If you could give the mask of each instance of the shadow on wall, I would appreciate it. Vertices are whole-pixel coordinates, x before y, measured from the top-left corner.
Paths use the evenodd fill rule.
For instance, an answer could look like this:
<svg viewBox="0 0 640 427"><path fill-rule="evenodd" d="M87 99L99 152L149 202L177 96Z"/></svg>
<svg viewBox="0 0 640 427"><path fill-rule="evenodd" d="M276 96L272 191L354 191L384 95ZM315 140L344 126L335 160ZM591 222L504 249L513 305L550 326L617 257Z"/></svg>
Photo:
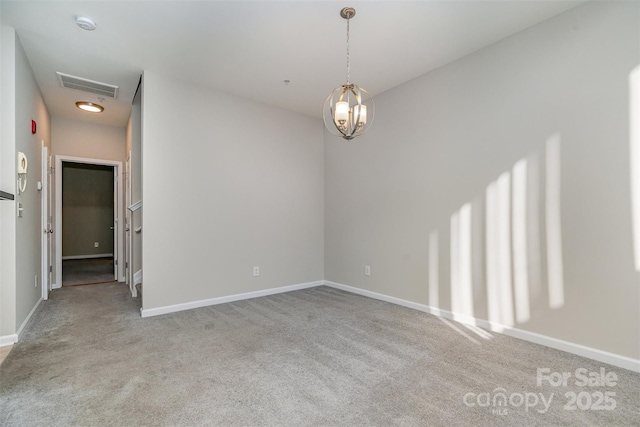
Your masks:
<svg viewBox="0 0 640 427"><path fill-rule="evenodd" d="M486 316L493 331L499 332L530 320L532 300L538 301L546 299L549 308L558 309L564 305L564 293L562 252L560 176L561 164L560 153L561 135L556 133L547 139L543 152L533 154L516 162L510 171L506 171L488 185L483 195L465 204L450 216L450 275L451 309L454 319L470 325L466 328L485 340L492 336L475 325L475 319L485 317L484 313L478 313L473 309L486 303ZM429 233L429 305L434 308L434 314L438 314L440 285L438 268L439 262L439 235L437 229ZM460 329L456 328L463 335L473 341L478 342Z"/></svg>

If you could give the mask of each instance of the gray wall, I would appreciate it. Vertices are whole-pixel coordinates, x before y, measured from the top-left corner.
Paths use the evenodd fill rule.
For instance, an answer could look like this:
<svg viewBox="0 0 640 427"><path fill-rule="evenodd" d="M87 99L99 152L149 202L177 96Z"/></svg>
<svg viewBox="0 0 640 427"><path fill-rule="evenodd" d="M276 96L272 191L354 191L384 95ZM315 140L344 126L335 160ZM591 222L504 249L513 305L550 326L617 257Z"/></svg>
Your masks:
<svg viewBox="0 0 640 427"><path fill-rule="evenodd" d="M62 257L77 257L101 254L113 254L113 231L109 228L113 226L114 210L114 167L64 162L62 174ZM98 242L99 247L94 247L94 242Z"/></svg>
<svg viewBox="0 0 640 427"><path fill-rule="evenodd" d="M144 198L143 223L144 309L153 308L319 280L323 279L323 132L320 120L167 78L151 71L145 71L142 106L143 158L142 182ZM252 266L260 266L260 277L252 277Z"/></svg>
<svg viewBox="0 0 640 427"><path fill-rule="evenodd" d="M557 17L376 97L376 121L368 134L349 144L325 134L325 279L447 310L466 316L517 328L633 358L640 357L639 278L633 263L629 145L629 74L640 62L640 3L593 2ZM371 265L371 277L363 276L364 265Z"/></svg>
<svg viewBox="0 0 640 427"><path fill-rule="evenodd" d="M50 118L29 63L22 47L18 40L16 47L16 151L24 152L30 160L28 172L28 182L26 191L15 199L24 205L23 217L17 219L16 244L16 323L19 328L42 296L41 283L41 192L36 189L37 182L42 180L41 167L41 140L50 147ZM30 120L36 120L38 131L35 135L31 133Z"/></svg>
<svg viewBox="0 0 640 427"><path fill-rule="evenodd" d="M13 28L2 26L2 61L2 184L0 188L16 195L16 164L18 151L25 153L29 162L26 190L13 201L2 201L2 245L0 254L2 259L2 271L0 275L0 335L8 335L16 333L38 302L42 294L41 285L41 194L36 187L37 182L41 180L41 140L50 147L50 117L21 44ZM22 217L16 218L16 203L21 203L24 208ZM37 121L37 134L31 134L31 120Z"/></svg>
<svg viewBox="0 0 640 427"><path fill-rule="evenodd" d="M142 83L140 89L136 94L133 100L131 118L131 143L130 148L132 156L132 202L134 203L142 199L142 113L142 98L143 88Z"/></svg>

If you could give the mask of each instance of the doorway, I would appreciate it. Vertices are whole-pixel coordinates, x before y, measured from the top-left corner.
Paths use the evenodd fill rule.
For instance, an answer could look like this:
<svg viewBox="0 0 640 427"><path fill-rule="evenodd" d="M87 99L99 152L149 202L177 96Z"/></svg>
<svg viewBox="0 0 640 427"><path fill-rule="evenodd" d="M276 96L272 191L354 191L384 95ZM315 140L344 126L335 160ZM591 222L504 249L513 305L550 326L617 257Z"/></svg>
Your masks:
<svg viewBox="0 0 640 427"><path fill-rule="evenodd" d="M123 254L123 243L118 224L122 208L122 185L119 174L122 169L122 162L61 156L56 156L55 181L56 193L55 197L56 225L55 253L56 265L56 287L117 281L123 281L124 274L120 260Z"/></svg>
<svg viewBox="0 0 640 427"><path fill-rule="evenodd" d="M114 196L114 167L110 166L70 162L62 162L62 286L93 284L115 281L117 273L114 268L114 211L115 207Z"/></svg>

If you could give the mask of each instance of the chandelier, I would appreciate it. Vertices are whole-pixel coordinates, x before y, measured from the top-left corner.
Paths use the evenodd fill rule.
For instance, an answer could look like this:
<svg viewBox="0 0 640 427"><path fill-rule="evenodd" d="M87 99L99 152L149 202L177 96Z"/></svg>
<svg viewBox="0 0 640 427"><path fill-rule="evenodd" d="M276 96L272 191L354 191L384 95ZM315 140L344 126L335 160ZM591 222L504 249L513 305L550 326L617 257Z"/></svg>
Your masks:
<svg viewBox="0 0 640 427"><path fill-rule="evenodd" d="M366 90L350 82L349 24L350 19L354 17L356 12L354 8L346 7L341 10L340 16L347 20L346 57L347 81L346 83L334 89L325 101L323 111L323 117L325 125L330 132L347 140L350 140L364 133L372 124L375 111L375 108L373 100Z"/></svg>

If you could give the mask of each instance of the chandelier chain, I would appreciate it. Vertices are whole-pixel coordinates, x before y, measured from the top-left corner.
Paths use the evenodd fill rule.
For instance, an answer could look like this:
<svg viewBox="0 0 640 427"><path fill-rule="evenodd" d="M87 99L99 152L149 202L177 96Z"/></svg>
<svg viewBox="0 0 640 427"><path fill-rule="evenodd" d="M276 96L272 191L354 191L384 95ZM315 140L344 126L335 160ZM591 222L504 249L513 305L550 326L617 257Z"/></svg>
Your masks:
<svg viewBox="0 0 640 427"><path fill-rule="evenodd" d="M346 49L346 53L347 73L347 84L350 84L350 61L349 40L349 27L350 19L347 19L347 30Z"/></svg>
<svg viewBox="0 0 640 427"><path fill-rule="evenodd" d="M364 133L370 126L374 118L375 108L373 100L366 90L351 82L350 71L350 19L354 17L356 13L355 9L351 7L345 7L340 12L340 16L347 20L346 37L346 64L347 82L334 89L325 101L323 109L323 120L326 127L330 132L347 140L351 140Z"/></svg>

